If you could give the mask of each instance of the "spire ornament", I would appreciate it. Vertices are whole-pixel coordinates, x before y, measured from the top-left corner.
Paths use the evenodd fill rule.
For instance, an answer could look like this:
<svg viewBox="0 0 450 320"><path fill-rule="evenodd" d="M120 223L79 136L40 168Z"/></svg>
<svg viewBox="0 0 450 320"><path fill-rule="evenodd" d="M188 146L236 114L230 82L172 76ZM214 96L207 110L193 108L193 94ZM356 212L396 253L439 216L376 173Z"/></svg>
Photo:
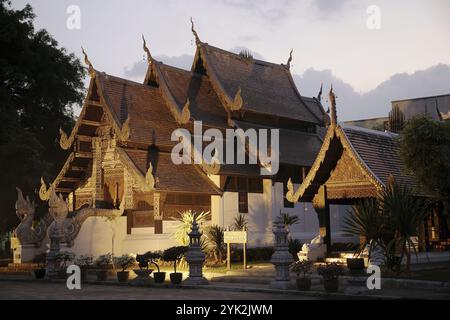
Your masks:
<svg viewBox="0 0 450 320"><path fill-rule="evenodd" d="M288 60L286 65L287 69L290 69L291 64L292 60L293 49L291 49Z"/></svg>
<svg viewBox="0 0 450 320"><path fill-rule="evenodd" d="M195 29L194 22L191 16L190 20L191 24L191 30L195 38L196 44L197 45L199 45L201 42L197 33Z"/></svg>
<svg viewBox="0 0 450 320"><path fill-rule="evenodd" d="M334 91L333 93L333 88L331 84L331 88L329 93L330 107L330 111L331 125L336 125L337 121L336 106L336 97Z"/></svg>
<svg viewBox="0 0 450 320"><path fill-rule="evenodd" d="M317 99L320 103L321 102L322 94L323 87L323 83L321 83L320 89L318 94Z"/></svg>
<svg viewBox="0 0 450 320"><path fill-rule="evenodd" d="M146 41L144 35L142 35L143 45L143 49L144 51L147 55L147 61L150 66L151 62L152 64L153 58L146 44Z"/></svg>
<svg viewBox="0 0 450 320"><path fill-rule="evenodd" d="M95 78L95 69L94 69L92 64L89 59L83 47L80 48L82 48L82 52L84 56L84 61L87 66L88 66L88 72L91 77L91 78Z"/></svg>

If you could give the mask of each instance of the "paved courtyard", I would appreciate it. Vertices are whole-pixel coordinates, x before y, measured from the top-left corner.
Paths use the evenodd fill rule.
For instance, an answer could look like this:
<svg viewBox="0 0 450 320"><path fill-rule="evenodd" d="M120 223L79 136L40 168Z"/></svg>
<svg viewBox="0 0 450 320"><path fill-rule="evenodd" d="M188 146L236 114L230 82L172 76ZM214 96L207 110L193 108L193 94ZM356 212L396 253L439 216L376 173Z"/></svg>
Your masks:
<svg viewBox="0 0 450 320"><path fill-rule="evenodd" d="M172 299L181 300L193 300L197 299L204 300L212 299L223 300L237 300L241 299L256 300L306 300L314 298L295 295L264 293L223 291L199 289L150 288L121 286L97 285L82 285L81 290L68 290L65 283L53 283L30 281L31 282L13 281L0 281L0 300L13 299L69 300L78 299L103 300L121 299L140 300L144 299L153 300L168 300Z"/></svg>

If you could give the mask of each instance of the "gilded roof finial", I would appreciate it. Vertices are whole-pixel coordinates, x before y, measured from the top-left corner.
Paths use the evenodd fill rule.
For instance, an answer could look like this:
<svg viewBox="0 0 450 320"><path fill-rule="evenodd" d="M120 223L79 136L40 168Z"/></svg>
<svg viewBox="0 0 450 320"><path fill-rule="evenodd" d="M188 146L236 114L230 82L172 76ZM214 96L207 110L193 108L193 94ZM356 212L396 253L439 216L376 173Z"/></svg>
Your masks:
<svg viewBox="0 0 450 320"><path fill-rule="evenodd" d="M199 45L200 41L201 42L197 33L194 27L194 22L192 18L192 16L190 20L191 22L191 30L194 35L195 39L197 45Z"/></svg>
<svg viewBox="0 0 450 320"><path fill-rule="evenodd" d="M320 103L321 101L323 87L323 83L321 83L320 90L318 94L317 99Z"/></svg>
<svg viewBox="0 0 450 320"><path fill-rule="evenodd" d="M330 110L331 114L330 115L331 121L331 125L336 125L337 121L336 106L336 97L333 91L333 88L331 84L330 94L329 92L330 106Z"/></svg>
<svg viewBox="0 0 450 320"><path fill-rule="evenodd" d="M95 77L95 69L94 69L92 64L89 59L83 47L80 48L82 48L82 52L84 55L84 61L88 68L89 75L93 78Z"/></svg>
<svg viewBox="0 0 450 320"><path fill-rule="evenodd" d="M293 49L291 49L288 60L286 65L289 70L290 68L290 67L292 60Z"/></svg>
<svg viewBox="0 0 450 320"><path fill-rule="evenodd" d="M148 48L146 44L146 39L145 41L144 35L142 35L143 45L143 50L146 52L147 56L147 60L148 64L151 64L153 60L152 56L151 55L150 50Z"/></svg>

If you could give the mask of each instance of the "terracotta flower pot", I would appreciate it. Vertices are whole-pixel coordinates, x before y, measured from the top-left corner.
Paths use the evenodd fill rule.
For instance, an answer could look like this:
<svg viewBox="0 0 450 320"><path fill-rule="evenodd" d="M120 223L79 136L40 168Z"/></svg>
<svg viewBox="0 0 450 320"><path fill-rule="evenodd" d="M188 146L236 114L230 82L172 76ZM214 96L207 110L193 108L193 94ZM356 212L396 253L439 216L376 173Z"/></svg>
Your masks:
<svg viewBox="0 0 450 320"><path fill-rule="evenodd" d="M183 274L178 272L176 273L170 273L170 279L172 283L173 284L177 285L181 283Z"/></svg>
<svg viewBox="0 0 450 320"><path fill-rule="evenodd" d="M121 271L117 272L117 277L118 281L123 283L128 281L129 277L129 271Z"/></svg>
<svg viewBox="0 0 450 320"><path fill-rule="evenodd" d="M97 280L100 281L106 281L108 277L108 270L97 270Z"/></svg>
<svg viewBox="0 0 450 320"><path fill-rule="evenodd" d="M347 258L347 268L349 269L349 273L352 274L363 274L364 272L365 267L364 263L364 259L360 258Z"/></svg>
<svg viewBox="0 0 450 320"><path fill-rule="evenodd" d="M45 268L41 268L39 269L34 269L34 274L36 279L42 279L44 278L46 273L46 269Z"/></svg>
<svg viewBox="0 0 450 320"><path fill-rule="evenodd" d="M337 292L339 288L339 282L338 278L334 278L336 279L325 280L324 278L324 285L325 291L330 292Z"/></svg>
<svg viewBox="0 0 450 320"><path fill-rule="evenodd" d="M306 277L301 277L303 278L297 278L296 281L298 290L303 291L309 291L311 287L311 279Z"/></svg>
<svg viewBox="0 0 450 320"><path fill-rule="evenodd" d="M156 272L154 273L153 274L153 275L155 283L164 283L166 275L166 272Z"/></svg>

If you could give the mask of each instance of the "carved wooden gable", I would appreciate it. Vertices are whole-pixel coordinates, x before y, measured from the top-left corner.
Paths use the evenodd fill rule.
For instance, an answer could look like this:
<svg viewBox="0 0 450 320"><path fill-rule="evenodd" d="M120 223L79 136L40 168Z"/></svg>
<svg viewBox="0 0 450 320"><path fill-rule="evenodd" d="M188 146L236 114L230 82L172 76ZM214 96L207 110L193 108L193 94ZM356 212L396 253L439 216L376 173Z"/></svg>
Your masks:
<svg viewBox="0 0 450 320"><path fill-rule="evenodd" d="M341 155L336 164L335 168L331 171L330 176L326 182L328 198L333 199L350 198L371 197L376 195L376 187L372 182L370 178L356 158L349 149L345 147Z"/></svg>

